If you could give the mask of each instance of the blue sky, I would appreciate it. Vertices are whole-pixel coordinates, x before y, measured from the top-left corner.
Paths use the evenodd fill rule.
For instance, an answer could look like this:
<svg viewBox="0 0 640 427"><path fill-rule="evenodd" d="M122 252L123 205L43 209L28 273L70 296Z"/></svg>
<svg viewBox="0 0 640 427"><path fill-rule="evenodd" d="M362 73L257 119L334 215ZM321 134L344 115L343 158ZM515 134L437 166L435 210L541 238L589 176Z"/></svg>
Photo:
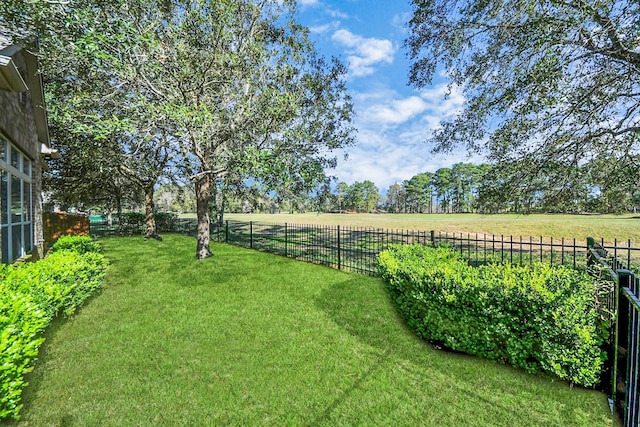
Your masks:
<svg viewBox="0 0 640 427"><path fill-rule="evenodd" d="M457 89L446 100L447 84L445 77L436 78L432 87L417 90L408 86L409 61L403 43L407 35L406 23L411 17L411 6L407 0L299 0L299 21L308 27L319 51L326 56L336 56L349 66L347 85L353 99L356 116L353 124L357 127L356 145L347 149L349 160L340 160L337 168L329 173L349 184L367 179L373 181L383 193L395 182L400 182L422 172L433 171L460 161L479 163L481 158L469 159L463 151L458 154L448 156L431 154L431 147L424 142L431 130L461 107L464 98Z"/></svg>

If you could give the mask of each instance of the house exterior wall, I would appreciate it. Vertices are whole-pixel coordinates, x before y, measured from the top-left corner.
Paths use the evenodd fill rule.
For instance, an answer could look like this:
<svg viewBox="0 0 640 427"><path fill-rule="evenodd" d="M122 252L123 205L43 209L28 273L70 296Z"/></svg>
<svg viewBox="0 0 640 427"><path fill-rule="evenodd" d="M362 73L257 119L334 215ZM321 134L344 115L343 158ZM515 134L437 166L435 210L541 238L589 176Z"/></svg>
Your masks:
<svg viewBox="0 0 640 427"><path fill-rule="evenodd" d="M31 91L23 92L18 92L0 91L0 130L15 144L26 154L33 160L39 157L40 148L35 123L34 109ZM26 64L22 52L15 55L13 58L16 65L23 75L27 75Z"/></svg>
<svg viewBox="0 0 640 427"><path fill-rule="evenodd" d="M36 258L41 257L43 236L41 186L42 160L40 154L40 142L36 126L34 98L31 88L25 92L16 92L0 89L0 143L5 145L4 153L0 153L0 166L5 194L0 194L0 197L4 197L2 209L2 231L0 237L0 252L3 262L11 262L28 251ZM38 72L29 67L24 49L12 55L12 60L26 81L33 82L35 77L30 75ZM16 193L21 198L20 205L16 205ZM19 251L16 250L17 245L21 245ZM20 227L14 224L19 221ZM15 239L20 232L19 240ZM32 90L42 90L38 87ZM22 219L16 219L20 214ZM3 160L1 154L5 154Z"/></svg>

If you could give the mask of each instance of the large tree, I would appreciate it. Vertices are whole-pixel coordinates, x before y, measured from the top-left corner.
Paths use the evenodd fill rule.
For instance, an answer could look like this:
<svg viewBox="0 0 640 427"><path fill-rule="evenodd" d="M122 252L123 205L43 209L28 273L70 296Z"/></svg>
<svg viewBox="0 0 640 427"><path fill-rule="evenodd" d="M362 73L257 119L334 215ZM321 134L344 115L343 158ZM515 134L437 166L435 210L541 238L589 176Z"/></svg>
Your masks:
<svg viewBox="0 0 640 427"><path fill-rule="evenodd" d="M120 211L121 197L132 189L144 195L146 211L146 237L159 238L156 231L154 212L154 190L173 158L171 133L173 129L151 94L140 85L131 62L126 60L130 52L141 52L140 46L147 46L147 35L137 27L124 7L136 3L122 0L78 0L71 2L42 1L24 2L8 0L0 6L0 16L6 24L20 30L14 32L14 38L29 40L36 36L41 45L42 72L47 92L47 104L54 137L52 145L65 155L59 162L53 162L49 174L50 194L62 202L76 201L76 204L100 204L108 210L114 206Z"/></svg>
<svg viewBox="0 0 640 427"><path fill-rule="evenodd" d="M149 29L149 43L139 55L129 55L128 59L137 65L138 78L166 108L177 128L177 139L181 145L183 166L195 184L198 222L196 257L200 259L210 256L209 239L209 207L214 187L229 176L262 181L283 188L313 188L324 178L322 168L334 165L334 159L326 155L332 150L348 145L352 140L350 122L351 106L344 87L345 68L336 61L329 63L318 57L307 37L307 30L295 22L295 2L274 0L242 1L185 0L172 2L160 1L131 10L139 27Z"/></svg>
<svg viewBox="0 0 640 427"><path fill-rule="evenodd" d="M494 162L518 163L517 178L510 181L521 189L523 182L545 175L553 175L559 195L578 184L577 175L565 172L601 155L625 165L640 150L640 4L634 1L524 0L414 0L413 17L410 22L410 35L406 42L413 62L409 81L417 87L429 86L437 72L446 71L453 84L462 88L466 101L463 109L453 120L445 121L432 137L437 151L447 151L459 145L472 150L482 150Z"/></svg>
<svg viewBox="0 0 640 427"><path fill-rule="evenodd" d="M41 37L51 53L44 70L55 71L60 88L69 89L66 99L78 101L72 93L82 93L80 100L92 108L73 108L81 118L88 109L93 118L82 131L89 135L99 126L99 134L120 142L128 160L120 169L125 175L142 177L135 167L144 159L161 160L156 165L163 166L168 141L180 149L179 170L194 183L198 220L197 259L212 255L209 248L210 204L216 193L254 180L278 191L300 192L313 189L324 180L324 168L336 165L330 151L352 143L351 105L344 86L345 67L337 61L324 61L307 38L307 30L295 21L295 1L267 0L216 1L212 0L107 0L79 0L72 2L7 0L0 7L0 15L14 26L28 29ZM144 176L143 188L153 191L152 176ZM69 70L81 70L72 75Z"/></svg>

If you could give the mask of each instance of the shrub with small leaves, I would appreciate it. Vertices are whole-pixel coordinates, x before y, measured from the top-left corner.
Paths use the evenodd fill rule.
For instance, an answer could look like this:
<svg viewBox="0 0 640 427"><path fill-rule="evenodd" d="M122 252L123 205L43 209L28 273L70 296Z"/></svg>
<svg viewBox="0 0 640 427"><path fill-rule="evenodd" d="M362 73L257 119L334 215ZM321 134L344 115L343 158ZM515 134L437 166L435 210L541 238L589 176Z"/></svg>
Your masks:
<svg viewBox="0 0 640 427"><path fill-rule="evenodd" d="M423 338L443 345L451 349L496 360L522 368L532 373L543 371L583 386L593 386L598 382L605 356L600 347L603 341L603 334L596 305L597 293L593 279L585 272L541 263L523 266L496 263L473 268L454 250L444 247L435 248L418 245L402 245L393 247L379 255L379 270L393 299L409 325Z"/></svg>
<svg viewBox="0 0 640 427"><path fill-rule="evenodd" d="M82 254L90 252L102 253L102 248L89 236L84 236L66 235L60 237L54 244L52 247L52 252L63 250L71 250Z"/></svg>
<svg viewBox="0 0 640 427"><path fill-rule="evenodd" d="M60 238L58 247L46 258L37 262L6 266L0 266L0 419L9 417L18 418L21 407L20 400L23 388L27 385L24 378L27 373L31 371L38 354L38 350L44 339L41 334L55 316L59 314L70 315L103 285L106 261L103 255L97 252L100 248L89 238L75 238L71 239Z"/></svg>

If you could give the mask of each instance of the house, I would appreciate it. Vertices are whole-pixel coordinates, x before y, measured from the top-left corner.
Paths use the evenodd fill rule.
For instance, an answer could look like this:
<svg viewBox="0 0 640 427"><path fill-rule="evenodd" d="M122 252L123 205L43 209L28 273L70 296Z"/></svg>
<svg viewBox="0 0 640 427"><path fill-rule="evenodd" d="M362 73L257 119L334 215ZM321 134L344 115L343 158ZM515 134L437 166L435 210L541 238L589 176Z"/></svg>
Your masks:
<svg viewBox="0 0 640 427"><path fill-rule="evenodd" d="M45 165L43 156L51 153L42 81L38 68L38 58L34 53L36 46L24 47L12 43L6 33L0 28L0 210L1 217L0 252L2 263L10 263L30 253L36 259L42 257L43 241L42 200L42 169Z"/></svg>

